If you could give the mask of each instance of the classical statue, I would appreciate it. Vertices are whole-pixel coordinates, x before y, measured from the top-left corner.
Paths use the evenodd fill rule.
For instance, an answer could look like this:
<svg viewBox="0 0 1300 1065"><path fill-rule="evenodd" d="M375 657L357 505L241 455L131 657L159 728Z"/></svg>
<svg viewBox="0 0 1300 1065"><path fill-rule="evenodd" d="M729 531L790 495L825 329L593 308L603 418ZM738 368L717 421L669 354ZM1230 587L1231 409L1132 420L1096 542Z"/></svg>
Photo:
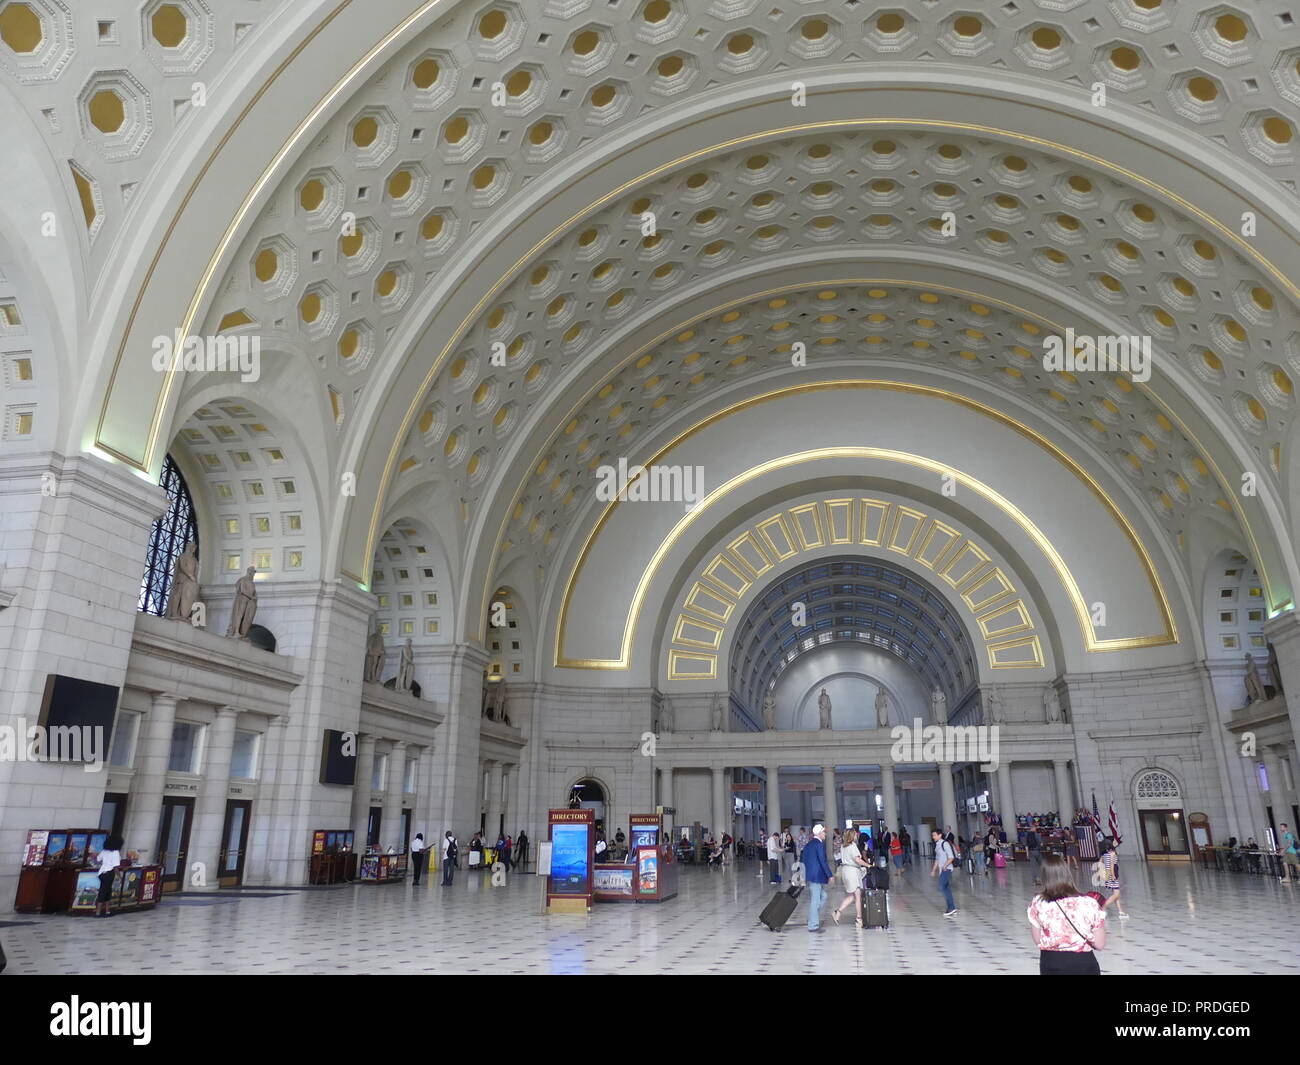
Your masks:
<svg viewBox="0 0 1300 1065"><path fill-rule="evenodd" d="M765 730L774 730L776 726L775 722L776 702L771 692L764 697L762 704L762 714L763 726Z"/></svg>
<svg viewBox="0 0 1300 1065"><path fill-rule="evenodd" d="M200 592L198 581L198 562L195 543L191 541L186 543L182 553L175 560L170 588L170 594L165 614L167 618L190 620L192 608L199 598Z"/></svg>
<svg viewBox="0 0 1300 1065"><path fill-rule="evenodd" d="M1062 712L1058 693L1054 684L1048 683L1045 688L1043 698L1046 723L1051 724L1061 723Z"/></svg>
<svg viewBox="0 0 1300 1065"><path fill-rule="evenodd" d="M1281 671L1276 650L1273 644L1270 641L1267 645L1268 651L1269 672L1274 689L1274 695L1284 694Z"/></svg>
<svg viewBox="0 0 1300 1065"><path fill-rule="evenodd" d="M412 639L408 637L401 650L400 655L398 673L395 686L397 691L404 692L411 692L413 681L413 652Z"/></svg>
<svg viewBox="0 0 1300 1065"><path fill-rule="evenodd" d="M712 706L711 715L712 719L711 723L712 731L719 732L723 730L724 714L723 697L720 695L715 695Z"/></svg>
<svg viewBox="0 0 1300 1065"><path fill-rule="evenodd" d="M883 687L879 687L877 693L874 704L876 716L877 728L887 728L889 719L889 699Z"/></svg>
<svg viewBox="0 0 1300 1065"><path fill-rule="evenodd" d="M235 596L230 623L226 635L230 637L246 638L255 616L257 607L257 593L254 581L255 567L251 566L246 570L246 574L237 581L235 587Z"/></svg>
<svg viewBox="0 0 1300 1065"><path fill-rule="evenodd" d="M661 703L659 718L659 730L666 733L670 733L674 731L674 719L672 703L668 696L663 696Z"/></svg>
<svg viewBox="0 0 1300 1065"><path fill-rule="evenodd" d="M932 691L931 695L933 723L941 725L945 724L947 720L946 709L946 695L936 686Z"/></svg>
<svg viewBox="0 0 1300 1065"><path fill-rule="evenodd" d="M377 628L368 636L364 672L364 678L365 682L380 683L386 654L385 646L382 632Z"/></svg>
<svg viewBox="0 0 1300 1065"><path fill-rule="evenodd" d="M1256 664L1252 655L1248 653L1244 656L1246 665L1245 670L1245 685L1248 698L1247 706L1266 700L1267 696Z"/></svg>
<svg viewBox="0 0 1300 1065"><path fill-rule="evenodd" d="M820 718L820 730L828 730L832 729L832 705L831 700L825 688L823 688L820 693L818 700L818 706Z"/></svg>
<svg viewBox="0 0 1300 1065"><path fill-rule="evenodd" d="M1001 696L996 688L990 688L985 695L985 714L986 724L1001 724L1005 714L1005 707Z"/></svg>

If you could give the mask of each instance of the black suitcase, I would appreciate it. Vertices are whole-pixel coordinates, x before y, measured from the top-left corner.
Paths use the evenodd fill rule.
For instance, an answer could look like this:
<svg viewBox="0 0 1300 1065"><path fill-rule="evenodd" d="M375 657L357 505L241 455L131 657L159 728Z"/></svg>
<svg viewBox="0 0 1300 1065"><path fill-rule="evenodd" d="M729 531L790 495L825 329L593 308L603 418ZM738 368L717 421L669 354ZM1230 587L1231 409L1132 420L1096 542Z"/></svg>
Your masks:
<svg viewBox="0 0 1300 1065"><path fill-rule="evenodd" d="M863 898L863 922L865 928L888 928L888 909L887 894L883 891L868 891Z"/></svg>
<svg viewBox="0 0 1300 1065"><path fill-rule="evenodd" d="M790 891L778 892L766 906L759 916L759 921L765 925L773 932L779 932L789 920L796 908L797 888L791 888ZM795 892L794 896L789 892Z"/></svg>
<svg viewBox="0 0 1300 1065"><path fill-rule="evenodd" d="M887 863L883 865L877 865L869 874L867 878L870 882L868 886L873 890L886 891L890 890L890 869Z"/></svg>

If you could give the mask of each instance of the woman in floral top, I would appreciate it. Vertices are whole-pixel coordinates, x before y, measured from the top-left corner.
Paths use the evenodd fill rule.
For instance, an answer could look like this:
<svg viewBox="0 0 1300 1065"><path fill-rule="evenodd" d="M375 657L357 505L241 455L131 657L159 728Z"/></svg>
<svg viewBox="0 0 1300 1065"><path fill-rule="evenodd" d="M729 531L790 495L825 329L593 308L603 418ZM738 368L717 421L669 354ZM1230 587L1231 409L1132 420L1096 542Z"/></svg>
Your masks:
<svg viewBox="0 0 1300 1065"><path fill-rule="evenodd" d="M1065 860L1055 855L1044 855L1041 867L1042 890L1030 903L1027 913L1035 945L1040 948L1040 975L1096 975L1101 972L1094 952L1105 946L1105 912L1093 898L1078 893Z"/></svg>

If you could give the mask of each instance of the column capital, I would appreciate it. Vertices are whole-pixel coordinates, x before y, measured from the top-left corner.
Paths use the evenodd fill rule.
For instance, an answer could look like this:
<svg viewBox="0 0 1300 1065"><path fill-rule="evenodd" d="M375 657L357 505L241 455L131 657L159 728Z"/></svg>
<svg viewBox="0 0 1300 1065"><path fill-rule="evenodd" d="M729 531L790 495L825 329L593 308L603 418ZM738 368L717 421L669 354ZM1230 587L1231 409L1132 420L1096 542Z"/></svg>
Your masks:
<svg viewBox="0 0 1300 1065"><path fill-rule="evenodd" d="M215 715L217 719L232 718L236 717L243 712L243 708L237 706L225 705L218 708Z"/></svg>
<svg viewBox="0 0 1300 1065"><path fill-rule="evenodd" d="M156 692L151 694L151 709L162 706L169 705L174 709L181 699L177 694L169 692Z"/></svg>

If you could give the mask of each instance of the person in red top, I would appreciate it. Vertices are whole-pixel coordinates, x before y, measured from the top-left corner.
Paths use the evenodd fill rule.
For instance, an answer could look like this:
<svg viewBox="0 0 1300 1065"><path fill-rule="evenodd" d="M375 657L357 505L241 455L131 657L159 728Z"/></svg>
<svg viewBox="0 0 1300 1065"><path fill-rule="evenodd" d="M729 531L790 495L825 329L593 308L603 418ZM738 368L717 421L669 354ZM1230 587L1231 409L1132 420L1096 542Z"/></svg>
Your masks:
<svg viewBox="0 0 1300 1065"><path fill-rule="evenodd" d="M901 876L903 863L903 846L898 834L895 833L891 835L889 846L889 851L899 875Z"/></svg>
<svg viewBox="0 0 1300 1065"><path fill-rule="evenodd" d="M1040 950L1040 975L1099 975L1100 971L1095 952L1103 948L1106 940L1105 912L1095 899L1077 891L1066 862L1057 855L1044 855L1040 873L1042 885L1041 892L1031 900L1027 912L1034 943Z"/></svg>

